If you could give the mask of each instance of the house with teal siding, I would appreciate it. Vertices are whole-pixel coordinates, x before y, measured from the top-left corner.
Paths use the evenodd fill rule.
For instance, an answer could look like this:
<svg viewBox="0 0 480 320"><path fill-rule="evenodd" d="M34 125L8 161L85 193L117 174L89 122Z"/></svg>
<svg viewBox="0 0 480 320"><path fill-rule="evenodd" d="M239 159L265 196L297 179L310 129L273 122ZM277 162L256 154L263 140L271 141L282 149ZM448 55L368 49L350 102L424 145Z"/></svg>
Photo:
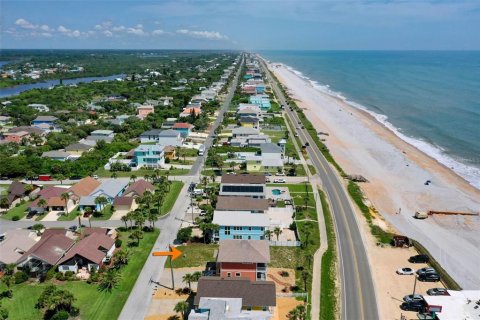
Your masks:
<svg viewBox="0 0 480 320"><path fill-rule="evenodd" d="M165 165L164 147L157 144L153 145L141 145L134 150L134 161L137 167L163 168Z"/></svg>
<svg viewBox="0 0 480 320"><path fill-rule="evenodd" d="M218 225L219 227L218 231L214 234L214 240L217 241L230 239L237 240L265 240L265 232L269 227L270 223L268 215L265 214L253 213L242 211L214 211L213 223Z"/></svg>
<svg viewBox="0 0 480 320"><path fill-rule="evenodd" d="M271 107L271 105L269 97L266 95L251 95L249 99L249 103L257 105L263 110L261 111L268 111Z"/></svg>

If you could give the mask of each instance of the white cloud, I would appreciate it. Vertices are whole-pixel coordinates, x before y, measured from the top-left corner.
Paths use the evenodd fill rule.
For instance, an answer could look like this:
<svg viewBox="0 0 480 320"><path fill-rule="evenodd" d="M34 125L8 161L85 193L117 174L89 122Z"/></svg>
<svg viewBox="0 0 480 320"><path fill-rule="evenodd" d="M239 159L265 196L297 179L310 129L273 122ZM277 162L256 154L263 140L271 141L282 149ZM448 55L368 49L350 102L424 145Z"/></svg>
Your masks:
<svg viewBox="0 0 480 320"><path fill-rule="evenodd" d="M212 40L228 40L227 36L223 35L219 32L215 31L201 31L184 29L180 29L176 31L179 34L189 36L195 38L205 39Z"/></svg>
<svg viewBox="0 0 480 320"><path fill-rule="evenodd" d="M126 27L122 25L120 26L115 26L111 28L111 31L116 32L118 32L125 31Z"/></svg>
<svg viewBox="0 0 480 320"><path fill-rule="evenodd" d="M169 34L169 32L159 29L155 29L157 30L154 30L150 33L153 35L162 35Z"/></svg>
<svg viewBox="0 0 480 320"><path fill-rule="evenodd" d="M127 28L127 33L139 36L144 36L148 34L143 30L143 26L141 25L136 25L138 26L134 27Z"/></svg>
<svg viewBox="0 0 480 320"><path fill-rule="evenodd" d="M34 25L28 21L22 18L20 18L15 21L15 25L17 25L21 27L21 28L28 29L35 29L39 26Z"/></svg>
<svg viewBox="0 0 480 320"><path fill-rule="evenodd" d="M57 28L58 33L59 32L62 33L67 34L71 32L71 30L61 25Z"/></svg>
<svg viewBox="0 0 480 320"><path fill-rule="evenodd" d="M103 33L104 35L108 37L112 37L113 35L113 33L112 32L108 30L104 30Z"/></svg>

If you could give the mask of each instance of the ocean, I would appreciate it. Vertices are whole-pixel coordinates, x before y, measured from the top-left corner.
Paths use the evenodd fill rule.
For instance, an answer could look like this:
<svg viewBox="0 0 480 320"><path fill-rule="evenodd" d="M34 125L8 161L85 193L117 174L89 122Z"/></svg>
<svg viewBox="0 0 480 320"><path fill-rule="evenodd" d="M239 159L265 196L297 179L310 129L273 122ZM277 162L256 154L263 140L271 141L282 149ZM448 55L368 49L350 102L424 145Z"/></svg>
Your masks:
<svg viewBox="0 0 480 320"><path fill-rule="evenodd" d="M261 51L258 53L271 62L281 62L309 81L317 89L343 99L353 106L367 111L402 139L408 142L453 170L480 190L480 51Z"/></svg>

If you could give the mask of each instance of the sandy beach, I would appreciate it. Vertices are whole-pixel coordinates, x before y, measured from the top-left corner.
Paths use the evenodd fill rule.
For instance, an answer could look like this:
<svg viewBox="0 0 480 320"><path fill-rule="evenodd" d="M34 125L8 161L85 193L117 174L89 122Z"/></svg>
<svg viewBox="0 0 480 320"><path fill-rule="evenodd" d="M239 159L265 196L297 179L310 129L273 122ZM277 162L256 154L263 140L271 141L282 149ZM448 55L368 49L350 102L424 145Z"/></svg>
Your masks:
<svg viewBox="0 0 480 320"><path fill-rule="evenodd" d="M370 181L360 185L368 198L381 214L391 228L400 234L404 234L421 242L464 289L480 289L480 274L479 270L480 258L480 216L448 216L436 215L424 220L417 220L413 218L415 211L426 211L430 210L480 212L480 191L449 169L411 145L402 140L368 113L353 107L342 100L317 89L309 82L281 64L273 63L268 66L286 87L318 131L328 132L330 136L321 136L337 161L348 174L361 174ZM429 186L423 184L428 180L433 181Z"/></svg>

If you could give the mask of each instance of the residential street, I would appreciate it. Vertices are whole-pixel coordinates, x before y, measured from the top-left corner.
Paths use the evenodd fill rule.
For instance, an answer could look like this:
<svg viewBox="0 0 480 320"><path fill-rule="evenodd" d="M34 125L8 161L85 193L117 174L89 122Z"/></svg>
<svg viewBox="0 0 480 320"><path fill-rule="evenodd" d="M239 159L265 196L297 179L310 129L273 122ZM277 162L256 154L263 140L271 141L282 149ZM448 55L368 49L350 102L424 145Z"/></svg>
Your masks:
<svg viewBox="0 0 480 320"><path fill-rule="evenodd" d="M164 267L167 257L155 257L150 254L132 290L126 303L123 308L119 318L125 320L142 319L146 316L152 297L154 289L164 272ZM168 251L168 244L172 244L180 227L190 203L188 191L188 187L191 182L200 182L199 175L204 164L204 160L212 143L212 136L215 130L221 122L222 117L220 115L215 122L205 143L205 155L198 157L191 170L191 175L186 177L184 181L185 183L173 208L170 215L163 220L160 227L161 232L154 246L152 251ZM233 96L234 91L236 87L241 68L240 66L235 78L232 82L227 96L221 108L222 115L228 107Z"/></svg>
<svg viewBox="0 0 480 320"><path fill-rule="evenodd" d="M341 319L378 319L377 303L368 259L354 209L338 174L322 155L320 151L306 129L297 130L301 143L309 142L310 146L306 149L317 171L330 204L337 235L339 270L341 285ZM268 77L273 85L273 89L283 105L287 105L285 98L278 86L271 76L264 63L261 63ZM296 123L300 121L296 113L291 111L287 107L287 115Z"/></svg>

